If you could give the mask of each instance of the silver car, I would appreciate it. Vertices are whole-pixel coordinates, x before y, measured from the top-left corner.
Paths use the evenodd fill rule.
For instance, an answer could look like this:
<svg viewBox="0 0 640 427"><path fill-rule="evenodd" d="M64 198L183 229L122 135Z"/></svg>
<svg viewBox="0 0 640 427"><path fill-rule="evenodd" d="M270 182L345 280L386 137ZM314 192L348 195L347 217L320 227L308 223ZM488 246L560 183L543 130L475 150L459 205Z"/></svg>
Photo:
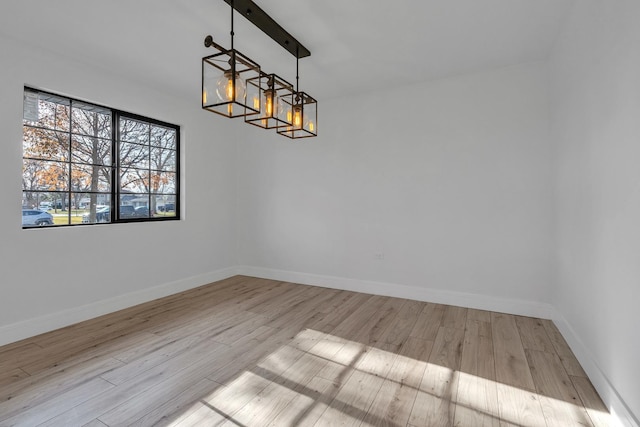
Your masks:
<svg viewBox="0 0 640 427"><path fill-rule="evenodd" d="M22 227L53 225L53 216L47 212L41 210L33 209L22 209Z"/></svg>

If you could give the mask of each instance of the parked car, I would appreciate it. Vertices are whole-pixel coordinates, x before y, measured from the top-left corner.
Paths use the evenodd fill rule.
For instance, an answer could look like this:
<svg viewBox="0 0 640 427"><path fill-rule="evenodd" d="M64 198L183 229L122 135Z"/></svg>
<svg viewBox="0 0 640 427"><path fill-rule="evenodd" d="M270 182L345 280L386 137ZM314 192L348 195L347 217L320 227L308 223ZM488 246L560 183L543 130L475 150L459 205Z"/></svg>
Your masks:
<svg viewBox="0 0 640 427"><path fill-rule="evenodd" d="M134 206L130 205L121 205L119 208L119 212L120 218L131 218L136 216L136 211Z"/></svg>
<svg viewBox="0 0 640 427"><path fill-rule="evenodd" d="M111 218L110 213L110 207L105 207L96 209L96 223L101 223L110 222ZM134 206L128 205L123 205L119 207L120 218L132 218L136 216L136 211ZM82 216L82 223L90 223L90 216L88 212Z"/></svg>
<svg viewBox="0 0 640 427"><path fill-rule="evenodd" d="M22 227L53 225L53 216L47 212L41 210L31 209L22 209Z"/></svg>
<svg viewBox="0 0 640 427"><path fill-rule="evenodd" d="M166 203L168 204L158 206L158 208L157 209L162 212L176 211L175 210L175 204L173 203Z"/></svg>
<svg viewBox="0 0 640 427"><path fill-rule="evenodd" d="M150 212L148 207L146 206L139 206L135 208L135 216L138 217L147 218L150 216Z"/></svg>
<svg viewBox="0 0 640 427"><path fill-rule="evenodd" d="M99 223L109 222L110 220L110 209L107 205L107 207L104 207L96 209L96 222ZM90 223L90 215L91 214L87 213L82 216L82 223Z"/></svg>

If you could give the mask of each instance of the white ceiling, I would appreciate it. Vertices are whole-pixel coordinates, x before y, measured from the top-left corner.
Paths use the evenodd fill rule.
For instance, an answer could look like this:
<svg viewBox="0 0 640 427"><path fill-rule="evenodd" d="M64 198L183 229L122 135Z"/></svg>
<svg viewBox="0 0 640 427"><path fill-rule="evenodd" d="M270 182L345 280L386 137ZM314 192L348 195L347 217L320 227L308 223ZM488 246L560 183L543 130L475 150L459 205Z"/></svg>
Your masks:
<svg viewBox="0 0 640 427"><path fill-rule="evenodd" d="M321 0L256 0L260 6L312 52L311 57L300 60L300 88L320 100L345 94L353 94L543 59L549 55L574 0ZM230 47L230 7L222 0L20 0L0 3L0 33L69 57L106 68L117 74L144 81L178 96L198 96L200 89L200 59L214 52L203 46L204 37L210 33L221 46ZM236 13L235 47L261 65L264 71L276 73L295 83L295 58Z"/></svg>

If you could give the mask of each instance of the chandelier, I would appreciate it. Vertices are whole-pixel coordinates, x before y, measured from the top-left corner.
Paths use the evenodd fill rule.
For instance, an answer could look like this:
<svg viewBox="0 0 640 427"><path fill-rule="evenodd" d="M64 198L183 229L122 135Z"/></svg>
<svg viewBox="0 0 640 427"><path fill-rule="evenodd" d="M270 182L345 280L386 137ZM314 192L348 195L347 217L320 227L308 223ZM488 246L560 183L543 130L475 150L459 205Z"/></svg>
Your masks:
<svg viewBox="0 0 640 427"><path fill-rule="evenodd" d="M317 101L306 93L299 90L299 59L310 56L310 52L251 0L225 0L231 7L231 48L227 49L214 42L212 36L206 36L204 43L207 48L213 47L217 52L202 59L202 108L228 118L243 117L245 122L266 129L275 129L278 134L294 139L317 136ZM258 64L234 48L234 10L239 12L260 29L278 43L296 58L296 83L295 87L276 74L263 72Z"/></svg>

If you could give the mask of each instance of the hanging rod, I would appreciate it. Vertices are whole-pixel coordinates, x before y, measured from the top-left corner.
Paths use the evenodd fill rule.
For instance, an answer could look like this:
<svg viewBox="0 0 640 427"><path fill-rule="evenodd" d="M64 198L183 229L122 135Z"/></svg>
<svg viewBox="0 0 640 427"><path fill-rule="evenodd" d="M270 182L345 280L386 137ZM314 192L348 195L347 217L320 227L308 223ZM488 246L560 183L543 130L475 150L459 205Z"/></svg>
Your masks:
<svg viewBox="0 0 640 427"><path fill-rule="evenodd" d="M297 58L303 58L311 55L310 51L299 42L272 18L251 0L223 0L228 4L266 34Z"/></svg>

